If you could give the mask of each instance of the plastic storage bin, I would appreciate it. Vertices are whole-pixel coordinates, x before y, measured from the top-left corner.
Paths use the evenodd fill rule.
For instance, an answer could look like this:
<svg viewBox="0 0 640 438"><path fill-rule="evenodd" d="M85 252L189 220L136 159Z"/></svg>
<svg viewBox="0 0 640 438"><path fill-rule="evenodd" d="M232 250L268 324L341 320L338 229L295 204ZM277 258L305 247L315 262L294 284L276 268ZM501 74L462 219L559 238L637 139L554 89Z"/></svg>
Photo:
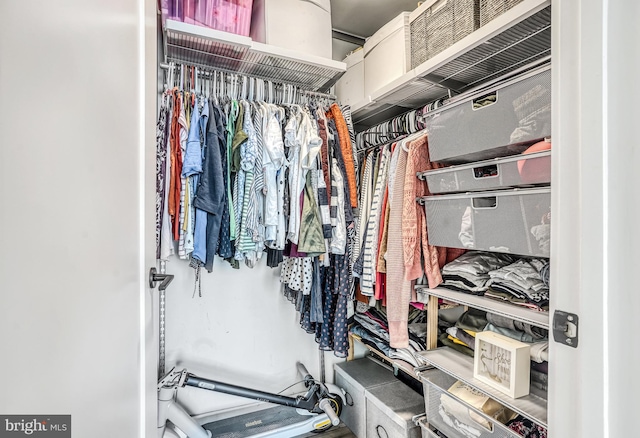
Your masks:
<svg viewBox="0 0 640 438"><path fill-rule="evenodd" d="M449 195L431 196L423 198L427 220L429 244L437 246L482 250L543 257L548 257L550 249L550 187L530 189L519 189Z"/></svg>
<svg viewBox="0 0 640 438"><path fill-rule="evenodd" d="M330 0L254 0L250 35L253 40L262 43L294 50L309 55L313 55L329 59L332 59L332 33Z"/></svg>
<svg viewBox="0 0 640 438"><path fill-rule="evenodd" d="M426 2L411 13L410 18L411 69L413 69L476 30L479 26L480 9L478 0L432 0Z"/></svg>
<svg viewBox="0 0 640 438"><path fill-rule="evenodd" d="M510 9L523 1L524 0L480 0L480 26L482 26Z"/></svg>
<svg viewBox="0 0 640 438"><path fill-rule="evenodd" d="M411 69L410 64L411 55L410 48L409 12L403 12L381 28L364 43L364 61L365 65L364 82L364 95L368 96L404 74Z"/></svg>
<svg viewBox="0 0 640 438"><path fill-rule="evenodd" d="M374 387L365 391L366 407L366 434L357 436L392 438L421 438L421 430L412 420L414 416L424 413L424 398L400 381Z"/></svg>
<svg viewBox="0 0 640 438"><path fill-rule="evenodd" d="M427 117L426 122L429 139L430 159L435 162L466 163L522 153L529 145L551 135L551 71L548 65L528 72L489 88L464 97Z"/></svg>
<svg viewBox="0 0 640 438"><path fill-rule="evenodd" d="M456 382L455 378L439 370L435 369L420 373L424 388L427 419L429 424L449 438L473 436L477 438L521 438L520 436L480 410L466 404L448 392L447 389Z"/></svg>
<svg viewBox="0 0 640 438"><path fill-rule="evenodd" d="M348 55L344 60L347 66L346 73L336 82L336 96L341 103L347 105L352 105L361 101L365 98L364 87L364 50L361 48Z"/></svg>
<svg viewBox="0 0 640 438"><path fill-rule="evenodd" d="M248 36L250 28L253 0L162 0L161 7L162 13L164 18L203 26L222 31L241 35Z"/></svg>
<svg viewBox="0 0 640 438"><path fill-rule="evenodd" d="M378 386L398 381L390 370L367 358L340 363L334 365L335 375L335 384L345 390L347 402L343 407L341 419L357 437L365 437L366 415L365 390L371 389Z"/></svg>
<svg viewBox="0 0 640 438"><path fill-rule="evenodd" d="M551 180L551 151L539 152L483 161L464 165L458 165L445 168L422 172L420 177L426 181L431 194L476 191L523 186L538 184L549 184Z"/></svg>

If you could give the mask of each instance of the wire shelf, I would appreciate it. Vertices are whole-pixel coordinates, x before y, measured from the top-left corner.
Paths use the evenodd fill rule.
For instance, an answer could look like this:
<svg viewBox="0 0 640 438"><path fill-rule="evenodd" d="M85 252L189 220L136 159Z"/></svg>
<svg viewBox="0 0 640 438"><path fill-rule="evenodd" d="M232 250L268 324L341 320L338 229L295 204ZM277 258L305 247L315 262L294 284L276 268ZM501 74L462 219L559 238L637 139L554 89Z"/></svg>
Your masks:
<svg viewBox="0 0 640 438"><path fill-rule="evenodd" d="M290 50L254 42L250 38L171 20L165 22L165 48L166 60L181 63L233 73L244 74L272 81L292 84L311 91L328 91L346 70L346 64L340 62L300 53Z"/></svg>
<svg viewBox="0 0 640 438"><path fill-rule="evenodd" d="M352 107L352 117L358 131L368 128L407 111L408 109L417 108L435 100L446 97L451 93L461 93L480 86L534 62L550 56L551 50L551 9L549 0L525 0L523 2L409 72L399 79L374 93L370 97L371 102L359 107Z"/></svg>

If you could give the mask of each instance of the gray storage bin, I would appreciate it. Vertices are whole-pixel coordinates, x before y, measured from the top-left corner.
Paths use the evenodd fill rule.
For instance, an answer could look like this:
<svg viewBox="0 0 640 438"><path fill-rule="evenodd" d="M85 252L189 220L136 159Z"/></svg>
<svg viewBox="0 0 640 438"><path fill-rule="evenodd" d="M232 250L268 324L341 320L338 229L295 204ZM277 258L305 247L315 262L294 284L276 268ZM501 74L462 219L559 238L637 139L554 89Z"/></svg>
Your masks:
<svg viewBox="0 0 640 438"><path fill-rule="evenodd" d="M434 369L421 373L425 396L426 412L428 424L450 438L473 436L477 438L522 438L517 434L482 411L468 405L451 394L447 390L456 382L455 378L438 369ZM461 430L467 430L467 435Z"/></svg>
<svg viewBox="0 0 640 438"><path fill-rule="evenodd" d="M455 164L467 163L522 153L529 145L551 135L551 71L548 65L536 69L487 89L474 93L443 107L440 111L430 114L426 120L427 131L429 135L429 152L431 161Z"/></svg>
<svg viewBox="0 0 640 438"><path fill-rule="evenodd" d="M366 438L421 438L421 430L412 420L414 416L424 412L424 398L418 394L401 381L397 381L366 390L365 394L366 404Z"/></svg>
<svg viewBox="0 0 640 438"><path fill-rule="evenodd" d="M539 152L495 159L422 172L421 176L427 183L431 194L487 190L532 185L549 184L551 179L551 151Z"/></svg>
<svg viewBox="0 0 640 438"><path fill-rule="evenodd" d="M501 15L510 9L523 1L524 0L480 0L480 26L483 26L495 18Z"/></svg>
<svg viewBox="0 0 640 438"><path fill-rule="evenodd" d="M410 18L411 54L411 68L414 68L446 49L469 34L478 29L480 12L478 0L435 0L437 1L426 2L412 13Z"/></svg>
<svg viewBox="0 0 640 438"><path fill-rule="evenodd" d="M429 244L437 246L482 250L543 257L549 257L550 233L550 189L548 188L520 189L450 195L431 196L423 198L426 213Z"/></svg>
<svg viewBox="0 0 640 438"><path fill-rule="evenodd" d="M345 390L346 403L344 404L341 419L355 435L361 438L365 438L366 413L365 390L373 388L385 384L398 381L392 371L367 358L363 358L334 365L335 375L335 384Z"/></svg>

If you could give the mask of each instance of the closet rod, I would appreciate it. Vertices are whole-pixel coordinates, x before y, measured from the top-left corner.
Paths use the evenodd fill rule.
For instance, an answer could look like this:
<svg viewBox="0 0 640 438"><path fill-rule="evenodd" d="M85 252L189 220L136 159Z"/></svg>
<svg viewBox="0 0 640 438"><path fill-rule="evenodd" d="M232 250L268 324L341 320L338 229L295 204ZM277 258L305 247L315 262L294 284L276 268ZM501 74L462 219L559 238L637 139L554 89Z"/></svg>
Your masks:
<svg viewBox="0 0 640 438"><path fill-rule="evenodd" d="M397 131L377 132L373 132L366 131L359 133L364 136L370 135L383 136L388 136L388 134L408 134L404 131Z"/></svg>
<svg viewBox="0 0 640 438"><path fill-rule="evenodd" d="M355 150L359 154L365 153L369 151L392 143L403 138L411 133L402 132L398 131L393 131L392 134L400 134L393 138L388 138L382 143L373 145L369 145L363 148ZM370 132L362 133L362 135L373 135L386 136L386 134ZM366 140L365 141L366 144Z"/></svg>
<svg viewBox="0 0 640 438"><path fill-rule="evenodd" d="M177 66L183 65L187 67L194 67L206 72L216 71L216 72L254 79L258 79L271 82L277 85L287 85L296 87L297 91L309 96L314 96L330 100L337 101L337 96L332 94L316 91L304 89L298 84L278 80L268 79L261 77L249 75L242 73L223 70L213 67L203 67L192 65L185 63L174 63ZM164 70L168 70L172 67L167 63L159 63L159 67Z"/></svg>

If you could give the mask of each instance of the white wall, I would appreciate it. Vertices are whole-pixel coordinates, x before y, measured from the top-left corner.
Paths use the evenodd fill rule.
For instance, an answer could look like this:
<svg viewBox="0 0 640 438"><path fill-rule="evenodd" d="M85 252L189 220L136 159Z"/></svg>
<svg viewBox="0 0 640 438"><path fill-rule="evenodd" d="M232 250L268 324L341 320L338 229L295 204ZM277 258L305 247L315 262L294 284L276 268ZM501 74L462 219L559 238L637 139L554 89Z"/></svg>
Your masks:
<svg viewBox="0 0 640 438"><path fill-rule="evenodd" d="M296 361L302 361L315 378L320 378L319 365L319 351L314 337L301 329L295 306L282 295L279 278L280 268L273 269L266 266L265 258L252 270L242 264L239 270L232 269L227 262L216 260L212 274L202 270L202 297L193 297L195 277L194 271L187 262L172 258L167 264L167 272L175 275L174 281L166 291L166 367L179 366L204 377L272 392L279 392L300 379L296 374ZM191 413L200 414L215 410L251 404L251 400L190 388L180 389L180 399ZM333 381L333 363L340 361L330 352L325 353L327 381ZM300 391L303 386L299 385L288 391Z"/></svg>
<svg viewBox="0 0 640 438"><path fill-rule="evenodd" d="M362 46L348 42L340 40L334 38L332 41L332 49L333 59L339 61L343 61L348 54L357 48Z"/></svg>
<svg viewBox="0 0 640 438"><path fill-rule="evenodd" d="M0 392L0 412L4 414L72 414L73 437L155 436L153 388L155 377L147 372L154 369L151 300L146 287L146 251L151 243L153 200L147 191L153 168L154 119L155 95L154 75L155 49L146 57L146 38L155 36L154 1L107 0L99 1L63 0L52 2L22 0L0 2L0 206L0 245L3 249L0 264L0 335L2 388ZM145 135L152 149L144 148Z"/></svg>

